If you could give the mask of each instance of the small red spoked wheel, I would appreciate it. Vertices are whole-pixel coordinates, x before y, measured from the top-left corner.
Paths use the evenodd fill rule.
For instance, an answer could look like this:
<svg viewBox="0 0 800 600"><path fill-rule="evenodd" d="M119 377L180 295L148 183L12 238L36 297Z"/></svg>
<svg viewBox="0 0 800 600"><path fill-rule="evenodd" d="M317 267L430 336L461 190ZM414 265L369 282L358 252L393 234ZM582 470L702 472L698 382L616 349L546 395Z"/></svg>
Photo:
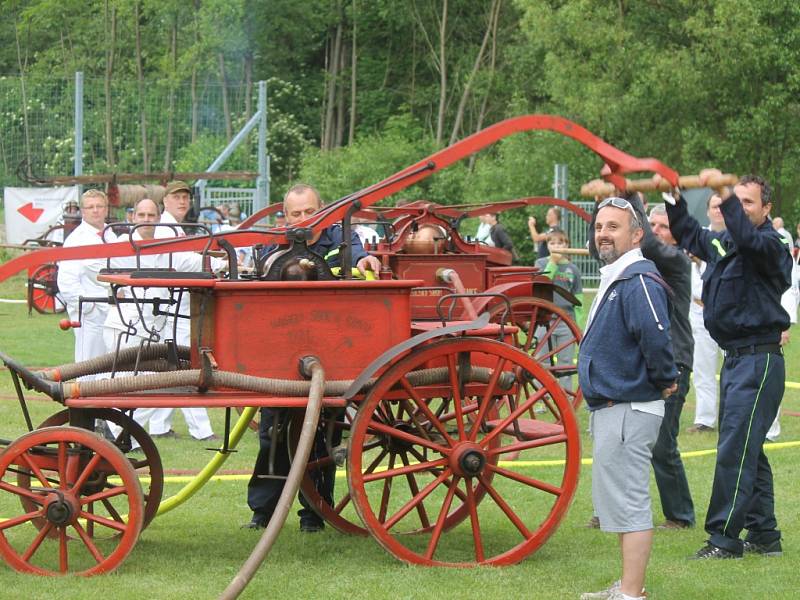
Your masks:
<svg viewBox="0 0 800 600"><path fill-rule="evenodd" d="M57 277L58 269L56 264L48 263L40 266L32 273L28 281L28 301L29 309L33 309L42 314L57 314L62 313L67 309L58 295Z"/></svg>
<svg viewBox="0 0 800 600"><path fill-rule="evenodd" d="M575 409L580 408L582 396L576 377L577 369L574 363L582 335L580 328L566 311L552 303L536 297L519 297L511 299L511 315L506 317L507 323L519 328L513 339L514 345L537 359L542 365L556 380L562 388ZM498 304L491 309L492 321L499 322L507 308L505 304Z"/></svg>
<svg viewBox="0 0 800 600"><path fill-rule="evenodd" d="M157 447L145 429L124 412L112 409L83 409L90 420L107 420L122 429L113 443L118 448L127 456L139 479L143 494L144 506L144 515L142 529L143 531L156 516L163 494L164 474L162 462ZM69 421L69 408L50 416L39 425L38 429L49 427L66 425ZM30 485L32 472L20 470L17 483L22 486ZM141 450L131 453L132 441L136 440ZM24 507L29 511L33 508L26 498L21 498ZM38 525L41 521L36 520L34 524ZM107 481L105 486L112 486Z"/></svg>
<svg viewBox="0 0 800 600"><path fill-rule="evenodd" d="M114 570L130 552L137 541L143 522L143 499L137 476L129 462L117 448L91 431L70 427L52 427L32 431L22 436L7 447L0 458L0 510L8 518L0 523L0 554L14 570L42 575L94 575ZM33 486L21 486L15 483L19 469L28 469L33 475ZM34 509L20 513L18 500L22 496L34 504ZM114 532L114 536L89 535L89 527L96 529L107 529ZM32 527L30 521L44 519L44 527ZM99 510L89 511L88 505L93 505Z"/></svg>
<svg viewBox="0 0 800 600"><path fill-rule="evenodd" d="M524 352L495 340L467 337L450 339L421 347L389 368L378 380L362 402L351 431L348 478L355 507L367 529L380 544L398 558L412 564L454 566L515 564L536 550L553 533L568 508L576 488L580 464L579 432L575 416L561 388L541 365ZM545 394L549 396L560 419L558 423L539 422L524 417ZM444 368L447 377L432 382L414 383L416 372ZM509 462L506 456L525 451L526 461ZM402 413L412 412L414 419L402 418Z"/></svg>

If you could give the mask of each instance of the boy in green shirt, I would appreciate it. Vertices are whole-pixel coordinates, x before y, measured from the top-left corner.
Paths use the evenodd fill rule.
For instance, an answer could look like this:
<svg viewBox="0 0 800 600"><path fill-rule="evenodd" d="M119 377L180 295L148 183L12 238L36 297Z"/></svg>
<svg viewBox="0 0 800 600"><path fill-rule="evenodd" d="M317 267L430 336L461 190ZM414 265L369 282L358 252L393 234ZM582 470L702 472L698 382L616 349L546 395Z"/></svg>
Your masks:
<svg viewBox="0 0 800 600"><path fill-rule="evenodd" d="M554 294L554 304L568 313L573 320L578 324L578 316L582 316L583 310L583 300L581 276L579 269L570 261L567 255L558 253L560 249L569 248L570 241L568 236L563 230L555 229L547 233L546 244L551 255L538 259L535 264L539 269L557 285L563 288L575 296L581 303L575 307L570 301L558 294ZM555 349L575 337L567 325L562 321L556 327L551 336L551 347ZM573 364L576 344L569 344L556 355L556 365ZM559 378L559 383L567 390L572 390L572 376ZM537 338L544 334L543 329L537 332Z"/></svg>

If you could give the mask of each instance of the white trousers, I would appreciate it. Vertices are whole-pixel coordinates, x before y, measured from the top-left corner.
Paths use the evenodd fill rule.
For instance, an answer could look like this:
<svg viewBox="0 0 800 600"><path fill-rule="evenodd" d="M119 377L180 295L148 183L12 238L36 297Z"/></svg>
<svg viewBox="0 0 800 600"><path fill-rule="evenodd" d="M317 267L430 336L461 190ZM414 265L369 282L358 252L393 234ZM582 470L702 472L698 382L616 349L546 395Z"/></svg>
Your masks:
<svg viewBox="0 0 800 600"><path fill-rule="evenodd" d="M718 413L718 385L716 377L719 361L720 348L711 337L704 325L702 315L690 310L690 319L694 340L693 371L692 376L696 399L696 406L694 424L716 427Z"/></svg>
<svg viewBox="0 0 800 600"><path fill-rule="evenodd" d="M133 415L134 420L143 427L149 426L149 434L161 434L166 433L171 429L172 415L175 409L170 407L158 408L137 408ZM202 439L214 435L206 409L202 407L188 407L181 409L191 436L196 439ZM103 336L106 351L111 352L116 351L117 337L121 332L111 328L105 328ZM140 337L129 337L123 336L120 348L138 346L141 341ZM112 433L117 435L119 431L112 428Z"/></svg>
<svg viewBox="0 0 800 600"><path fill-rule="evenodd" d="M104 329L103 324L105 320L105 314L101 314L97 308L92 313L97 313L97 317L84 315L80 327L72 329L75 337L75 347L74 352L75 362L79 362L93 358L104 354L107 352L103 336ZM78 317L77 312L68 311L69 317L71 321L77 321ZM93 380L97 378L94 374L78 378L81 381Z"/></svg>

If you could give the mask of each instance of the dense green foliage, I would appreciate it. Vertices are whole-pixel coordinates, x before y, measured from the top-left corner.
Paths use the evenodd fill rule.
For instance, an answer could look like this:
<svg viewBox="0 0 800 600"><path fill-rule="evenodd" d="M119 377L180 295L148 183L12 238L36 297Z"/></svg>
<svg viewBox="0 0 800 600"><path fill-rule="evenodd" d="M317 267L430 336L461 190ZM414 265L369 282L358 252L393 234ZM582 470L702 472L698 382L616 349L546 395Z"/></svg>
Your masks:
<svg viewBox="0 0 800 600"><path fill-rule="evenodd" d="M254 81L270 80L270 143L273 200L294 179L314 181L331 199L373 182L439 148L506 117L535 111L567 116L633 155L658 157L683 174L711 165L736 173L759 172L777 188L775 209L793 225L798 219L800 117L798 65L800 50L800 6L792 0L673 0L665 3L648 0L399 0L216 0L124 2L120 0L5 0L0 28L0 73L14 77L0 92L7 96L1 117L7 136L24 128L18 77L24 75L29 86L28 111L37 111L34 81L60 85L63 98L52 116L61 120L61 135L33 147L49 155L37 160L54 174L69 173L71 80L76 69L109 89L93 100L99 108L113 97L110 130L102 116L87 125L87 149L98 156L94 169L193 168L206 167L229 137L254 112ZM556 136L530 134L505 141L466 164L406 194L444 202L549 194L554 162L569 163L571 198L583 181L596 176L602 164L588 151ZM254 142L225 167L255 168ZM151 139L146 164L140 136L142 113ZM1 147L5 171L12 172L21 158ZM211 91L224 99L226 109L194 99ZM218 125L203 134L201 120L215 118ZM143 102L141 93L160 96L160 103ZM199 107L204 111L196 123L187 116ZM524 236L523 216L511 228Z"/></svg>

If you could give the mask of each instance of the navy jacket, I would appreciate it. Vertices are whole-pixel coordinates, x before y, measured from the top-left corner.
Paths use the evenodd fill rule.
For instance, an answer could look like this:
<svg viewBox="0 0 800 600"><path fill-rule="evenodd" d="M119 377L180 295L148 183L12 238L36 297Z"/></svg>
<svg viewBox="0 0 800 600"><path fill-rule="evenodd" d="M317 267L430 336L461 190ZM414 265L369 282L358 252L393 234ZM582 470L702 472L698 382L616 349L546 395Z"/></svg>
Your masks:
<svg viewBox="0 0 800 600"><path fill-rule="evenodd" d="M641 402L662 399L662 390L674 384L677 374L670 336L669 310L667 293L663 286L645 273L657 273L654 263L643 259L628 266L619 279L612 283L584 334L579 350L578 367L579 382L584 396L590 409L602 407L609 401L620 402Z"/></svg>
<svg viewBox="0 0 800 600"><path fill-rule="evenodd" d="M721 232L715 232L704 229L688 213L685 200L681 199L675 206L666 204L672 234L682 247L708 263L703 276L704 323L712 338L725 350L756 344L779 343L781 331L789 329L789 316L780 304L780 296L790 287L792 263L788 247L768 219L757 228L752 225L741 206L739 199L734 195L720 205L727 229Z"/></svg>

